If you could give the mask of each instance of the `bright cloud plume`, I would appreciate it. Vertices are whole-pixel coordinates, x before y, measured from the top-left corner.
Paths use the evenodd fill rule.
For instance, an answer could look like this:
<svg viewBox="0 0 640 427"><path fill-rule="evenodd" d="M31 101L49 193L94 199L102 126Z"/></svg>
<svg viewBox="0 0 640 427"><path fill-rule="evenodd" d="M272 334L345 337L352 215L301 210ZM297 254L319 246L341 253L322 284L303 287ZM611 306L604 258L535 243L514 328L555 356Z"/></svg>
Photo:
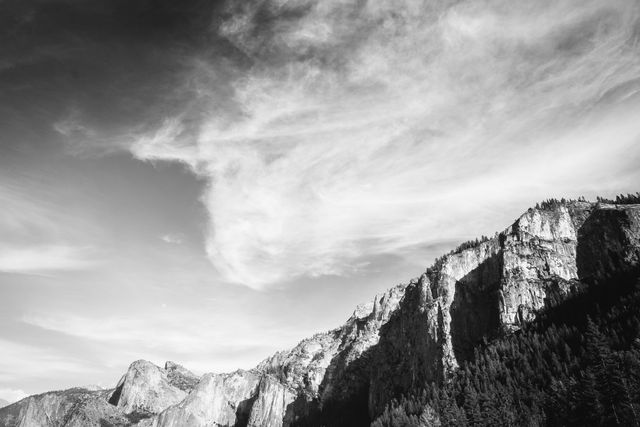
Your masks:
<svg viewBox="0 0 640 427"><path fill-rule="evenodd" d="M640 103L639 3L627 0L597 1L413 1L387 2L274 0L243 2L229 7L229 17L217 28L251 63L233 68L230 100L221 106L220 91L207 76L222 72L223 62L199 60L189 80L202 108L187 110L165 121L157 130L139 137L130 148L139 159L181 161L210 183L202 197L211 218L206 248L212 262L228 280L260 289L295 277L350 273L375 255L399 252L436 239L472 233L479 226L467 220L475 209L491 210L505 203L530 203L534 198L571 194L580 191L614 191L640 181L633 163L639 156L640 122L632 118ZM612 166L617 170L615 183L610 179Z"/></svg>

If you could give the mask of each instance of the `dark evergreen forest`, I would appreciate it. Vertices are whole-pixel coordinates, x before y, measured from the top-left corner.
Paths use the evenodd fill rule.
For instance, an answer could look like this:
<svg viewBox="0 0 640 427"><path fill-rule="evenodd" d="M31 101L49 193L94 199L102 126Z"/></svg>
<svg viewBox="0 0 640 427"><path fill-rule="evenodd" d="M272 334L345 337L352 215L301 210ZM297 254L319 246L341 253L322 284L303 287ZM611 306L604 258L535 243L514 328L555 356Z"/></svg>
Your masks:
<svg viewBox="0 0 640 427"><path fill-rule="evenodd" d="M607 425L640 426L640 287L639 274L635 272L588 287L587 291L539 314L538 319L521 330L493 341L480 343L473 358L454 372L450 380L441 385L425 384L424 388L394 399L373 423L372 427L447 426L584 426Z"/></svg>

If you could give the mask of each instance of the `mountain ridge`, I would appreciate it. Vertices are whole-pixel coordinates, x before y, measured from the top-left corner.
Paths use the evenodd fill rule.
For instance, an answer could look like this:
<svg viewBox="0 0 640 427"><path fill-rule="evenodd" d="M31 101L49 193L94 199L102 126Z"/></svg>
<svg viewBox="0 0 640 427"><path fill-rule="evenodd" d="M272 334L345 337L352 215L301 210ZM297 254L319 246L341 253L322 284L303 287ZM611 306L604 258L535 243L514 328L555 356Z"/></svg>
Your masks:
<svg viewBox="0 0 640 427"><path fill-rule="evenodd" d="M550 200L528 210L502 232L492 237L464 243L438 259L418 277L379 294L371 302L356 309L351 317L340 327L305 339L291 349L278 352L259 363L255 368L224 374L206 374L199 378L169 361L163 369L144 361L134 362L113 391L86 392L82 405L68 406L65 402L72 400L62 392L44 403L36 399L56 392L30 397L0 410L0 423L7 426L20 425L39 416L50 425L60 425L57 420L80 418L90 425L129 425L152 426L204 425L274 426L287 425L366 425L380 413L391 399L421 384L443 382L466 359L480 340L511 333L534 319L537 311L580 291L584 281L595 283L610 274L638 264L640 256L640 205L619 200L617 204L603 199L598 202ZM181 373L182 389L171 382L169 371ZM102 407L106 396L110 407Z"/></svg>

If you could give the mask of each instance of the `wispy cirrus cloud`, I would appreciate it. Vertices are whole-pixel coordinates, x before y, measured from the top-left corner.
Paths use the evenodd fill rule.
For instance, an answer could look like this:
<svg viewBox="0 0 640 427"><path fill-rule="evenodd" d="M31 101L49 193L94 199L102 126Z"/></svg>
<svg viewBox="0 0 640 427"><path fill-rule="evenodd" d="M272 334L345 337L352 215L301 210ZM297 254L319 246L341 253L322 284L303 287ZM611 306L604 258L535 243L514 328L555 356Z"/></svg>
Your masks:
<svg viewBox="0 0 640 427"><path fill-rule="evenodd" d="M535 2L494 0L374 3L350 1L270 1L228 2L224 21L192 28L212 43L185 50L170 48L170 61L181 65L158 83L136 126L129 126L131 113L115 127L92 127L91 109L79 107L53 125L75 153L129 149L139 160L183 162L208 183L202 199L211 217L206 246L211 261L227 280L260 289L301 276L347 274L365 265L368 258L385 253L400 253L445 237L492 231L536 198L630 191L639 178L632 165L638 158L636 122L632 116L639 104L638 4L623 0L609 2L568 0ZM501 217L469 222L469 209L493 212L497 205L513 207ZM613 165L620 171L614 177L608 172Z"/></svg>
<svg viewBox="0 0 640 427"><path fill-rule="evenodd" d="M91 367L85 361L78 358L71 357L67 354L58 353L49 348L18 343L0 338L0 349L3 355L3 363L0 369L0 383L6 383L19 381L23 381L53 374L64 374L90 372ZM16 399L21 397L17 394Z"/></svg>
<svg viewBox="0 0 640 427"><path fill-rule="evenodd" d="M0 185L0 201L4 208L0 214L0 232L3 236L0 246L0 273L39 274L49 272L67 270L83 270L94 266L99 262L96 249L87 243L86 238L96 232L96 226L88 224L86 218L65 212L55 194L46 191L37 179L26 175L19 177L4 177L0 173L0 178L5 178Z"/></svg>
<svg viewBox="0 0 640 427"><path fill-rule="evenodd" d="M9 273L34 274L63 270L82 270L95 266L95 261L91 260L93 251L89 248L80 248L71 246L57 245L41 245L23 248L9 247L4 247L0 246L0 272Z"/></svg>
<svg viewBox="0 0 640 427"><path fill-rule="evenodd" d="M218 30L251 59L252 66L238 69L238 77L229 81L234 95L225 102L240 112L234 115L208 114L205 108L196 122L177 117L166 121L158 130L137 140L130 149L140 159L181 161L211 182L202 198L211 216L207 250L211 260L228 280L259 289L301 275L347 274L365 258L382 253L397 253L446 235L464 235L497 226L488 219L477 225L467 220L470 210L490 210L498 204L522 207L536 198L552 196L548 188L566 196L628 188L640 178L629 163L639 155L637 145L640 128L631 117L639 102L638 5L627 1L506 2L496 1L431 2L257 1L230 6L230 16ZM620 172L615 182L604 177L613 164ZM207 98L215 89L199 85L200 96ZM211 61L208 71L215 72L219 64ZM223 102L211 97L211 106Z"/></svg>
<svg viewBox="0 0 640 427"><path fill-rule="evenodd" d="M84 342L104 345L101 355L105 363L125 366L133 360L147 358L159 363L169 359L179 360L192 369L196 369L202 372L216 370L232 370L240 367L249 369L276 348L289 346L299 338L298 333L290 328L279 328L277 332L257 336L255 332L258 323L264 326L270 322L247 315L233 317L233 329L220 328L221 324L229 321L230 317L229 313L205 313L195 310L188 313L177 309L170 304L163 304L155 309L148 310L145 316L125 315L102 317L64 313L59 311L52 311L44 313L26 313L20 321L32 326L78 338ZM129 349L125 355L120 353L123 348Z"/></svg>

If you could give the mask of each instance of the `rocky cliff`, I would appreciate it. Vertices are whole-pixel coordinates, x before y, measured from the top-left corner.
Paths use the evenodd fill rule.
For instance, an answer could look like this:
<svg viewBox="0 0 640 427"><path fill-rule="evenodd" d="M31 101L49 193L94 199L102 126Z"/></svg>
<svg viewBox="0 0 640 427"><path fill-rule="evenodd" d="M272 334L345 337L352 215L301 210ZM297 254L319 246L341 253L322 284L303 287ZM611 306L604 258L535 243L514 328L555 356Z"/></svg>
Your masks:
<svg viewBox="0 0 640 427"><path fill-rule="evenodd" d="M535 317L537 312L607 277L638 265L640 261L640 205L622 205L568 201L530 209L505 230L492 238L465 245L440 258L419 277L375 297L371 303L358 307L342 327L303 340L291 350L276 353L251 370L222 374L206 374L201 379L169 361L164 369L143 361L134 362L114 390L92 392L76 389L30 397L0 410L0 425L56 425L227 426L356 425L379 413L390 399L415 387L442 381L471 355L479 342L512 332Z"/></svg>
<svg viewBox="0 0 640 427"><path fill-rule="evenodd" d="M380 341L375 353L376 369L372 370L369 397L370 415L379 414L389 399L412 388L433 381L442 381L448 373L473 354L473 349L480 341L517 330L523 323L531 320L540 309L555 304L590 283L638 265L640 250L640 205L614 205L571 202L544 209L530 209L508 228L493 238L461 251L455 251L439 259L423 276L408 287L399 308L380 331Z"/></svg>
<svg viewBox="0 0 640 427"><path fill-rule="evenodd" d="M1 408L0 417L0 426L7 426L29 427L36 426L49 427L58 426L81 427L87 426L92 427L115 426L130 425L136 421L136 417L129 417L108 402L111 391L92 391L80 388L76 388L68 390L51 392L28 397L14 404Z"/></svg>
<svg viewBox="0 0 640 427"><path fill-rule="evenodd" d="M148 413L155 414L174 404L181 402L199 381L198 377L184 368L172 362L166 362L164 370L148 361L140 360L131 364L127 372L120 380L110 398L109 403L118 407L126 414L137 413Z"/></svg>
<svg viewBox="0 0 640 427"><path fill-rule="evenodd" d="M363 370L356 375L352 372L363 354L378 343L380 326L385 324L396 309L403 294L405 286L399 285L375 297L373 301L358 307L343 326L324 333L320 333L302 341L291 350L279 352L263 361L255 369L227 374L206 374L195 389L179 404L170 406L153 418L144 421L144 425L158 426L217 425L259 426L278 426L294 424L321 411L323 402L349 399L354 393L354 388L366 387L369 375Z"/></svg>

